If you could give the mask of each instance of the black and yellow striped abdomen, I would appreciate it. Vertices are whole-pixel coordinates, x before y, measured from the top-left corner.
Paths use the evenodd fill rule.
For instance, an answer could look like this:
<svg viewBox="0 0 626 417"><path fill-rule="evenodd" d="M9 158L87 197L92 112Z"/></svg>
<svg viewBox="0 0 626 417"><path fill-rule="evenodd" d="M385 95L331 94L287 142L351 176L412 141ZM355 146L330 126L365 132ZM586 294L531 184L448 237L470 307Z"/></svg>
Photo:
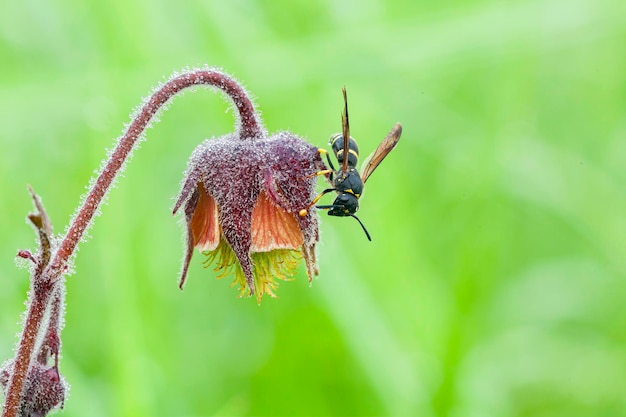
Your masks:
<svg viewBox="0 0 626 417"><path fill-rule="evenodd" d="M333 151L340 165L343 163L344 150L343 147L343 136L340 132L331 136L329 140L329 144L332 148ZM359 150L357 142L350 136L348 146L348 168L355 168L358 162L359 154Z"/></svg>

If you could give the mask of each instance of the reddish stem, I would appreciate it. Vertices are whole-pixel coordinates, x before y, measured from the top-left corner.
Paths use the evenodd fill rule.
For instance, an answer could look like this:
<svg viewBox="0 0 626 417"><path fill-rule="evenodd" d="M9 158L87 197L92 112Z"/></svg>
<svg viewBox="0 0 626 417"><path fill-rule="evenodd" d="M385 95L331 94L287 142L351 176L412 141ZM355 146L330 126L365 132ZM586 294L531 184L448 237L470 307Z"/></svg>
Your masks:
<svg viewBox="0 0 626 417"><path fill-rule="evenodd" d="M47 365L49 357L54 357L55 366L58 368L58 356L60 352L61 343L59 335L61 330L62 309L63 297L64 296L63 291L64 289L62 285L57 285L49 309L49 318L47 328L44 334L44 338L37 353L37 361L42 365Z"/></svg>
<svg viewBox="0 0 626 417"><path fill-rule="evenodd" d="M39 293L33 288L31 291L32 298L22 333L15 361L13 365L12 374L7 389L7 394L2 415L4 417L15 417L18 415L24 383L28 373L36 339L49 301L53 291L44 291Z"/></svg>

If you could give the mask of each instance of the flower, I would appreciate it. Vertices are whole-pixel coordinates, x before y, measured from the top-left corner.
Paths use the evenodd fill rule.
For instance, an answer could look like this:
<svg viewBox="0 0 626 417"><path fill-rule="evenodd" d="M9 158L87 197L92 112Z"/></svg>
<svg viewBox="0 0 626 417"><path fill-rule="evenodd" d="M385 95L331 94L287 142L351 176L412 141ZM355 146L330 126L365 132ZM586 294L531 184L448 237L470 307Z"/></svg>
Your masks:
<svg viewBox="0 0 626 417"><path fill-rule="evenodd" d="M190 159L180 195L174 207L174 214L183 204L187 229L187 246L179 285L183 288L194 247L206 255L205 266L214 265L215 270L220 272L219 278L234 272L235 277L233 285L238 284L241 296L255 294L259 303L265 293L273 297L277 284L276 279L288 279L293 273L303 257L310 282L318 272L314 245L319 241L318 218L314 209L301 213L302 209L307 208L315 197L316 173L325 169L318 148L288 132L280 132L270 137L242 138L236 133L205 141L194 150Z"/></svg>

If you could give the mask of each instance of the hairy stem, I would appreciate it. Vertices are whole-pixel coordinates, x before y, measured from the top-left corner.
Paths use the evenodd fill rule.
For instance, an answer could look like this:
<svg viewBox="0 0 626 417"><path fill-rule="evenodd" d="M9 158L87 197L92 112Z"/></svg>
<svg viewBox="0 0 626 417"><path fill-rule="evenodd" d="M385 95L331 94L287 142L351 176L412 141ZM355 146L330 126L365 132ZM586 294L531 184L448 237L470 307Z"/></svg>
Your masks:
<svg viewBox="0 0 626 417"><path fill-rule="evenodd" d="M33 354L35 344L47 306L53 291L44 291L38 292L35 288L31 288L31 301L29 307L27 316L20 340L18 349L7 389L7 393L3 410L2 417L17 417L21 402L21 397Z"/></svg>
<svg viewBox="0 0 626 417"><path fill-rule="evenodd" d="M49 308L49 317L47 329L44 334L44 338L38 352L36 353L38 362L43 365L47 365L49 357L54 357L54 363L57 368L58 366L58 356L60 352L60 339L59 334L61 330L61 323L63 311L64 287L63 285L56 285L56 291L54 291L54 295Z"/></svg>

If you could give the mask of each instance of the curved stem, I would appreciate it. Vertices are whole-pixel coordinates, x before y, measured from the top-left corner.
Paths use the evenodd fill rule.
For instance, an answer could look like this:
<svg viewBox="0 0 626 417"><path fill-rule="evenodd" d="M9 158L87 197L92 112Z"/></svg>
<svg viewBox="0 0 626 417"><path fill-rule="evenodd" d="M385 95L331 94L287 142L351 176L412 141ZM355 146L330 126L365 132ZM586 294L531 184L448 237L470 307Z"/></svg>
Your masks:
<svg viewBox="0 0 626 417"><path fill-rule="evenodd" d="M47 271L49 277L53 280L58 279L62 273L63 269L83 235L103 198L133 147L154 116L164 104L182 90L197 85L206 85L218 88L225 92L233 102L238 112L239 118L239 136L243 139L251 139L263 137L263 130L253 105L245 91L236 81L222 73L215 70L207 69L186 73L171 79L151 96L149 100L144 104L120 140L86 198L83 204L61 243L58 250Z"/></svg>

